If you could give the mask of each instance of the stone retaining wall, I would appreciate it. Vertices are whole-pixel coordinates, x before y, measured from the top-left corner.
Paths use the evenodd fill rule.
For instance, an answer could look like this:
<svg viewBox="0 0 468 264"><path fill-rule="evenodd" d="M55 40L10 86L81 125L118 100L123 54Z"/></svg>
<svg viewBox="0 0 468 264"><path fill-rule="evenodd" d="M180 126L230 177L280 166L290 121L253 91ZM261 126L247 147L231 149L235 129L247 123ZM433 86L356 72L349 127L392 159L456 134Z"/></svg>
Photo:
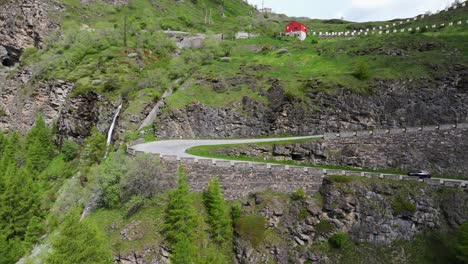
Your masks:
<svg viewBox="0 0 468 264"><path fill-rule="evenodd" d="M345 138L350 137L359 137L368 136L368 137L376 135L381 136L381 135L400 134L409 133L413 133L421 131L430 131L447 130L468 128L468 123L460 123L458 124L447 124L431 126L410 127L406 128L382 129L371 130L365 131L343 131L336 133L325 133L323 137L326 139Z"/></svg>
<svg viewBox="0 0 468 264"><path fill-rule="evenodd" d="M200 192L204 190L209 180L214 177L218 177L220 181L224 193L227 199L236 199L248 196L250 194L262 191L269 190L285 193L291 193L295 191L300 187L308 194L312 194L318 191L322 183L323 178L327 175L337 175L358 176L370 178L401 180L411 180L422 181L422 180L404 175L399 175L338 170L271 164L216 160L211 159L179 158L176 156L162 156L154 154L160 158L162 164L166 169L165 174L169 177L175 175L180 164L184 165L192 191ZM463 188L467 188L465 181L454 180L426 179L423 181L430 185ZM129 155L133 156L144 153L130 148L126 151Z"/></svg>

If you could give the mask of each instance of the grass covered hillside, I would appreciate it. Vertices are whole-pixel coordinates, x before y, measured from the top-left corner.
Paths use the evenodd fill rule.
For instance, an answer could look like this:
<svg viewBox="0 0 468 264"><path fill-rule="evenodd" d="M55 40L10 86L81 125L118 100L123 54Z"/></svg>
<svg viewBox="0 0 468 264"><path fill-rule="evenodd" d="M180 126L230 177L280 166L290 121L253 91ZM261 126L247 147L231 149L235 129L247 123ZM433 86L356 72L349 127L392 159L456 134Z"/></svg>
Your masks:
<svg viewBox="0 0 468 264"><path fill-rule="evenodd" d="M270 104L264 93L275 83L280 86L289 101L298 102L308 109L318 110L321 106L309 94L324 93L332 96L345 90L360 96L370 96L375 94L380 80L432 80L452 71L455 64L459 68L466 67L468 53L466 46L467 24L422 32L350 38L322 39L311 37L302 42L292 38L278 36L290 18L283 15L259 16L254 9L241 0L226 1L206 0L191 1L147 0L132 0L119 6L101 1L61 0L63 11L52 15L61 24L60 29L46 38L43 49L27 48L21 58L21 67L31 69L34 80L64 80L73 83L72 98L92 92L102 95L104 99L115 103L124 102L124 109L121 121L128 139L134 139L142 120L167 89L172 88L175 92L166 99L163 113L169 110L180 109L194 102L215 107L227 107L242 113L242 99L247 98L263 106ZM206 38L202 48L178 48L175 42L166 35L163 30L181 30L193 35L204 33ZM365 25L360 23L333 21L305 20L305 24L316 31L341 31ZM419 23L431 23L465 19L467 7L453 10L412 22L408 26ZM243 40L232 40L237 31L244 31L260 34L259 38ZM224 36L224 42L218 39L221 32Z"/></svg>
<svg viewBox="0 0 468 264"><path fill-rule="evenodd" d="M468 24L404 33L341 38L320 38L309 36L304 42L280 35L291 18L284 15L262 15L242 0L1 0L0 9L9 6L9 11L0 15L1 22L0 45L0 158L0 264L21 263L73 264L80 263L351 263L376 263L386 254L388 263L467 263L467 192L460 188L433 187L420 182L381 180L328 175L315 195L306 195L301 187L291 194L266 191L254 194L247 190L243 199L225 201L223 181L203 170L206 182L191 178L190 170L147 154L131 157L126 154L127 144L139 138L149 141L165 138L216 138L314 134L337 130L425 125L468 121ZM313 31L344 31L388 24L394 21L358 23L338 20L302 19ZM466 7L411 22L406 27L468 19ZM208 156L217 155L213 148L201 147L192 151ZM248 39L234 39L238 31L253 33L259 37ZM454 164L453 156L440 153L441 165ZM112 121L115 127L109 144L105 138ZM233 174L232 185L246 179ZM266 143L253 146L258 149L277 146ZM385 168L391 171L396 167L377 164L374 169ZM191 192L194 183L205 192Z"/></svg>

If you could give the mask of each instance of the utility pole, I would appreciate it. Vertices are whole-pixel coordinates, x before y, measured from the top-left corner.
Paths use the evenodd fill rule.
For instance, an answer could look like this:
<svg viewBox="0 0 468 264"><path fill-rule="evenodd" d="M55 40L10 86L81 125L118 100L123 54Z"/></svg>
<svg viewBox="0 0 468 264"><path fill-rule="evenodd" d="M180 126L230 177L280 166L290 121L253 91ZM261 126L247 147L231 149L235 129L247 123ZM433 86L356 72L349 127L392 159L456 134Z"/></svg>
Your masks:
<svg viewBox="0 0 468 264"><path fill-rule="evenodd" d="M124 32L123 41L124 47L127 47L127 16L125 16L124 19Z"/></svg>

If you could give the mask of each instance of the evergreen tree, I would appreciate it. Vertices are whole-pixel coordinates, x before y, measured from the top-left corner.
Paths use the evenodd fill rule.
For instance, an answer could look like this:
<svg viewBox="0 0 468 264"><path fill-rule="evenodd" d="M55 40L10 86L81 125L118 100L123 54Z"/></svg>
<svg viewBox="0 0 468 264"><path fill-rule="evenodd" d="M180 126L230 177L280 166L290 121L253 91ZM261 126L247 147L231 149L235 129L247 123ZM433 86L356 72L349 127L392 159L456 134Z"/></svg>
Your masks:
<svg viewBox="0 0 468 264"><path fill-rule="evenodd" d="M46 168L49 163L52 159L54 155L55 148L53 142L51 131L46 125L44 120L40 115L36 121L34 126L30 129L26 137L26 163L31 173L37 174Z"/></svg>
<svg viewBox="0 0 468 264"><path fill-rule="evenodd" d="M228 215L228 210L220 187L219 180L216 178L210 180L208 184L207 189L204 194L204 202L207 209L208 215L208 221L211 227L211 232L213 236L215 241L222 242L230 239L232 234L230 218Z"/></svg>
<svg viewBox="0 0 468 264"><path fill-rule="evenodd" d="M106 140L105 136L98 131L96 127L92 127L91 135L84 141L84 150L83 165L88 166L93 164L98 163L102 160L105 154L106 148Z"/></svg>
<svg viewBox="0 0 468 264"><path fill-rule="evenodd" d="M190 188L187 181L187 177L182 169L179 168L177 184L177 188L171 192L167 210L166 225L166 233L168 240L174 244L179 241L181 237L193 238L193 233L196 227L196 217L192 199L189 194Z"/></svg>
<svg viewBox="0 0 468 264"><path fill-rule="evenodd" d="M24 251L20 241L16 239L7 239L6 235L1 232L0 233L0 264L8 264L15 263L24 253Z"/></svg>
<svg viewBox="0 0 468 264"><path fill-rule="evenodd" d="M170 244L174 250L173 258L177 261L189 260L193 261L196 257L196 250L193 250L188 244L193 244L194 240L194 233L197 226L196 221L196 214L192 199L189 193L190 188L187 181L187 177L182 168L179 169L178 176L177 185L176 189L171 192L167 210L166 221L165 226L166 236ZM192 263L190 262L176 262L179 263Z"/></svg>
<svg viewBox="0 0 468 264"><path fill-rule="evenodd" d="M14 132L6 138L4 143L3 150L0 161L0 177L6 175L6 171L9 166L13 165L16 167L21 166L23 158L22 157L23 153L22 152L22 142L20 137L18 133Z"/></svg>
<svg viewBox="0 0 468 264"><path fill-rule="evenodd" d="M3 131L0 130L0 154L3 153L4 146L6 138L3 132Z"/></svg>
<svg viewBox="0 0 468 264"><path fill-rule="evenodd" d="M0 203L1 207L0 214L0 226L7 239L12 239L16 238L23 240L32 217L39 215L39 201L36 187L27 173L26 169L17 170L13 164L10 164L7 173L8 176L5 185L5 189L0 198Z"/></svg>
<svg viewBox="0 0 468 264"><path fill-rule="evenodd" d="M456 244L457 256L456 256L458 260L462 263L468 263L468 222L466 222L460 226L458 231Z"/></svg>
<svg viewBox="0 0 468 264"><path fill-rule="evenodd" d="M69 214L59 228L59 234L52 243L52 252L46 259L45 263L56 264L66 264L87 263L91 264L112 263L112 253L109 244L96 226L85 221L79 221L79 210L75 209Z"/></svg>
<svg viewBox="0 0 468 264"><path fill-rule="evenodd" d="M44 231L44 227L42 223L42 218L41 218L37 216L33 216L29 221L26 231L25 237L25 241L26 245L32 245L37 242L40 236Z"/></svg>
<svg viewBox="0 0 468 264"><path fill-rule="evenodd" d="M196 248L190 240L189 238L185 237L181 237L176 243L173 247L173 253L171 257L171 263L176 264L186 264L199 263L199 261L197 261L197 255Z"/></svg>

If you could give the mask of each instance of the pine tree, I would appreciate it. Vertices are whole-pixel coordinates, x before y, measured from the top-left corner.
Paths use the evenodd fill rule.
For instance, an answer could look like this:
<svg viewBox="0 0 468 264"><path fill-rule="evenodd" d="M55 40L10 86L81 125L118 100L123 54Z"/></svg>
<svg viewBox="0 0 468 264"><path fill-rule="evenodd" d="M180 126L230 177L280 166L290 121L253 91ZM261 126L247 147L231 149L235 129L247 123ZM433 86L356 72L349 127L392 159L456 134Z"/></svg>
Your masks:
<svg viewBox="0 0 468 264"><path fill-rule="evenodd" d="M457 251L457 259L462 263L468 263L468 222L466 222L460 226L458 232L457 236L456 245L455 247Z"/></svg>
<svg viewBox="0 0 468 264"><path fill-rule="evenodd" d="M9 264L14 263L25 253L20 241L17 239L7 239L6 235L1 232L0 233L0 264Z"/></svg>
<svg viewBox="0 0 468 264"><path fill-rule="evenodd" d="M14 165L15 167L19 167L22 163L23 159L22 146L23 145L20 137L18 133L15 132L6 137L3 148L3 152L0 161L0 178L5 174L7 169L10 165Z"/></svg>
<svg viewBox="0 0 468 264"><path fill-rule="evenodd" d="M232 234L230 219L228 215L228 210L220 187L219 180L216 178L210 180L208 184L207 189L204 194L204 202L207 209L208 215L208 221L211 227L211 232L215 241L222 242L230 239Z"/></svg>
<svg viewBox="0 0 468 264"><path fill-rule="evenodd" d="M184 172L183 167L179 168L177 183L177 188L171 192L166 214L166 222L164 226L166 238L173 250L173 253L171 257L171 262L183 264L197 263L198 252L195 240L195 231L197 227L195 208L189 192L190 188L187 181L187 177Z"/></svg>
<svg viewBox="0 0 468 264"><path fill-rule="evenodd" d="M85 149L84 150L84 164L82 165L89 166L95 163L99 163L103 158L105 154L106 148L106 139L104 135L103 135L98 131L96 127L93 127L91 132L91 136L88 137L84 142Z"/></svg>
<svg viewBox="0 0 468 264"><path fill-rule="evenodd" d="M197 255L196 248L190 240L189 238L185 237L181 237L173 247L173 253L171 257L171 263L176 264L185 264L198 263L197 259Z"/></svg>
<svg viewBox="0 0 468 264"><path fill-rule="evenodd" d="M55 148L53 142L51 131L46 125L44 120L40 115L36 120L35 124L29 131L26 138L26 164L32 173L37 174L46 168L49 163L52 159L54 155Z"/></svg>
<svg viewBox="0 0 468 264"><path fill-rule="evenodd" d="M39 201L36 187L27 173L28 172L24 169L17 171L17 168L11 163L7 171L7 180L5 184L5 189L0 198L0 203L1 207L0 214L0 227L8 239L18 238L18 239L23 240L27 231L28 226L32 217L40 215L39 210Z"/></svg>
<svg viewBox="0 0 468 264"><path fill-rule="evenodd" d="M178 176L177 185L176 189L171 192L167 210L165 229L167 239L174 250L173 258L177 258L177 260L195 259L196 250L192 250L187 244L192 244L194 239L194 233L197 226L195 209L193 203L193 201L189 193L190 188L187 181L187 177L182 168L179 169Z"/></svg>
<svg viewBox="0 0 468 264"><path fill-rule="evenodd" d="M108 243L100 231L96 226L85 221L79 221L79 210L75 209L69 214L59 228L59 234L52 243L52 252L44 263L57 264L95 263L93 264L112 263L112 253Z"/></svg>

